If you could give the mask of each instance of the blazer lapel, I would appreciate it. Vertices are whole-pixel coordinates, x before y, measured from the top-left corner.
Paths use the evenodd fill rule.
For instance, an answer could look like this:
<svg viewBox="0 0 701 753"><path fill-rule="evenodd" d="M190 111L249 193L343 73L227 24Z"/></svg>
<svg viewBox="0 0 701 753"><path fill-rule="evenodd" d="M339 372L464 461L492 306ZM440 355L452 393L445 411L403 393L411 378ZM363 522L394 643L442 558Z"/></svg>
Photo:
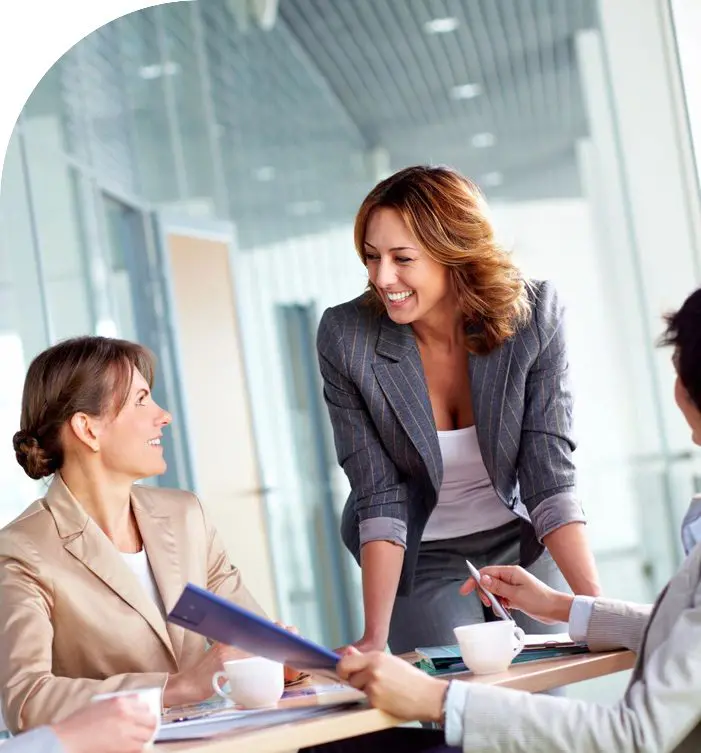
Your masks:
<svg viewBox="0 0 701 753"><path fill-rule="evenodd" d="M423 460L436 492L440 488L443 472L441 456L431 404L420 357L413 332L409 326L395 324L387 316L383 317L375 352L390 360L373 363L373 371L385 396L403 429Z"/></svg>
<svg viewBox="0 0 701 753"><path fill-rule="evenodd" d="M64 483L59 474L55 475L46 497L48 506L53 516L60 536L64 541L64 548L145 619L160 638L171 657L176 659L164 619L159 609L121 558L117 549L95 522L90 518Z"/></svg>
<svg viewBox="0 0 701 753"><path fill-rule="evenodd" d="M157 586L167 614L175 605L185 586L181 573L176 536L168 514L161 513L152 503L147 487L134 486L132 497L132 505ZM184 628L166 621L166 626L176 657L180 658L185 632Z"/></svg>
<svg viewBox="0 0 701 753"><path fill-rule="evenodd" d="M486 355L478 355L470 354L468 363L475 428L482 457L489 476L498 492L501 486L498 474L500 466L499 460L501 433L503 429L503 419L509 356L505 345ZM513 464L505 464L506 468Z"/></svg>

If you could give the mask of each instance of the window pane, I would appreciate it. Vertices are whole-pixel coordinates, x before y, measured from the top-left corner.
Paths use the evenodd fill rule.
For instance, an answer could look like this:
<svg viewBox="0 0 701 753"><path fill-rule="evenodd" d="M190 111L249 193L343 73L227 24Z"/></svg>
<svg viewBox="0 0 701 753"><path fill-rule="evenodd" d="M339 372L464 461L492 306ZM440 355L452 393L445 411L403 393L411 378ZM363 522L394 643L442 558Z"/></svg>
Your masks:
<svg viewBox="0 0 701 753"><path fill-rule="evenodd" d="M42 304L34 251L30 214L21 157L19 138L15 132L9 144L4 165L0 195L0 365L0 441L5 449L0 454L0 482L3 486L0 501L0 526L5 525L25 508L30 500L39 496L41 485L28 478L16 461L10 445L11 438L19 428L21 396L25 372L30 360L48 344L43 322Z"/></svg>
<svg viewBox="0 0 701 753"><path fill-rule="evenodd" d="M36 220L36 229L43 267L52 338L59 339L93 332L95 322L91 307L85 249L83 214L86 205L79 197L78 179L74 170L68 167L62 154L51 147L57 135L57 121L52 115L41 118L31 118L26 121L28 175Z"/></svg>

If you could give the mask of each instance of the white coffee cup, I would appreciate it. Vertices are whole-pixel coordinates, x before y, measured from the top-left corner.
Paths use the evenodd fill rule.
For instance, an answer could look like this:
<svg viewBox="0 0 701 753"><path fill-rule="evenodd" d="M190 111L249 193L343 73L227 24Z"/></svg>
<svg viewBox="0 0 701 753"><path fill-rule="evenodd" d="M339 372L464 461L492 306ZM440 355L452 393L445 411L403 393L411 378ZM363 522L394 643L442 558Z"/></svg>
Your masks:
<svg viewBox="0 0 701 753"><path fill-rule="evenodd" d="M147 688L135 689L111 692L94 695L91 699L91 702L97 702L120 697L136 697L139 701L147 706L154 715L154 731L151 737L144 745L144 749L149 749L153 747L153 743L160 728L161 723L162 701L162 687L151 687Z"/></svg>
<svg viewBox="0 0 701 753"><path fill-rule="evenodd" d="M464 663L475 674L488 674L502 672L508 668L514 657L520 653L525 643L525 635L522 629L512 621L501 620L456 627L454 631Z"/></svg>
<svg viewBox="0 0 701 753"><path fill-rule="evenodd" d="M220 671L214 674L212 680L212 687L217 694L224 698L232 700L235 704L248 708L260 708L274 705L281 698L284 691L284 668L282 664L262 657L249 657L241 659L224 662L224 671ZM227 680L229 685L228 692L224 690L220 684L220 680Z"/></svg>

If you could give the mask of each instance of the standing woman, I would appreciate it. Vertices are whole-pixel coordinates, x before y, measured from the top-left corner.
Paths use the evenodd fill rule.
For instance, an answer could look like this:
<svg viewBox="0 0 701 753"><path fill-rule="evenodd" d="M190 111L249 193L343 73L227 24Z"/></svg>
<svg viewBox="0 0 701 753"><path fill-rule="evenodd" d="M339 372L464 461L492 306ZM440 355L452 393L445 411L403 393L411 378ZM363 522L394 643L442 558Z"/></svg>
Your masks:
<svg viewBox="0 0 701 753"><path fill-rule="evenodd" d="M342 539L361 566L366 630L356 646L364 651L389 647L397 654L422 646L453 644L453 627L489 619L476 595L460 596L459 587L467 576L466 557L478 568L493 564L520 564L553 587L562 588L562 575L576 594L598 595L598 574L585 533L585 519L576 493L571 428L572 399L567 383L567 361L561 309L551 283L525 280L508 254L496 243L482 195L474 184L448 167L408 167L378 184L363 201L355 222L355 247L368 271L369 287L359 298L327 310L320 323L317 346L338 458L352 486L342 519ZM525 630L535 630L528 617L516 617Z"/></svg>

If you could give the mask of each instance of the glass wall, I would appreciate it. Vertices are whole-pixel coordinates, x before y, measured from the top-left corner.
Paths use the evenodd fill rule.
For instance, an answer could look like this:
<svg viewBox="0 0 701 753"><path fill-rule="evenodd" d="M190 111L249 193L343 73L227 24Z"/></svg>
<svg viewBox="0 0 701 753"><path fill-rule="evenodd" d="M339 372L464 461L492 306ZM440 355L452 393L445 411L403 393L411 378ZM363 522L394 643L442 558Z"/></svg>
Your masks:
<svg viewBox="0 0 701 753"><path fill-rule="evenodd" d="M341 548L337 523L348 489L335 458L314 364L313 329L325 308L360 294L366 277L352 247L352 219L362 197L378 179L410 163L448 163L476 179L490 200L497 229L529 275L554 280L568 308L569 351L576 391L579 483L606 592L648 599L679 560L676 525L699 474L699 462L672 404L669 357L652 349L662 311L700 281L701 251L693 230L698 203L672 201L670 225L690 232L674 244L680 256L661 270L644 221L654 197L643 193L635 169L643 146L651 171L667 164L669 186L687 169L670 145L665 128L685 135L686 114L664 98L670 69L651 53L650 95L660 121L637 115L635 66L615 57L627 30L616 15L620 0L492 0L429 2L422 0L281 0L276 21L268 30L232 2L211 0L162 5L123 17L87 37L56 63L27 102L8 152L1 193L0 327L4 386L0 400L0 427L8 438L16 427L21 380L29 358L48 343L76 333L99 332L139 339L157 351L163 365L165 398L185 427L187 398L180 385L178 343L169 302L172 292L158 229L161 217L200 227L225 219L234 230L233 274L248 393L280 615L311 637L336 646L360 633L358 570ZM6 451L0 457L4 493L0 517L9 520L36 492ZM645 23L662 0L643 0L628 26L654 46L672 30ZM167 482L187 484L190 459L187 436L181 438Z"/></svg>
<svg viewBox="0 0 701 753"><path fill-rule="evenodd" d="M0 425L5 449L0 454L0 478L3 487L2 522L7 522L20 513L30 500L39 495L37 485L25 476L16 462L10 440L17 429L25 367L29 358L48 345L50 337L46 307L47 301L39 268L40 261L36 253L35 235L37 231L26 176L26 158L21 140L15 131L10 142L5 159L0 187L0 302L0 378L2 385L0 392Z"/></svg>
<svg viewBox="0 0 701 753"><path fill-rule="evenodd" d="M683 94L686 104L696 160L696 168L701 191L701 50L698 44L699 34L701 34L701 4L692 0L672 0L671 5L673 13L676 42L683 83Z"/></svg>

